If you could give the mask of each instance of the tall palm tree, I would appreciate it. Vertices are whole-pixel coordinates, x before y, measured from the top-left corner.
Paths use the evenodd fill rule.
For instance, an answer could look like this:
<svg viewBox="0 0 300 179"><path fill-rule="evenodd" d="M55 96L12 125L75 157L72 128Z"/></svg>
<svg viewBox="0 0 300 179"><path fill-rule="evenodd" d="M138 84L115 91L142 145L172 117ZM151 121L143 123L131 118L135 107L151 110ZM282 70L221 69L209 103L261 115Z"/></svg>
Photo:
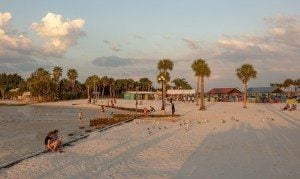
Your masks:
<svg viewBox="0 0 300 179"><path fill-rule="evenodd" d="M87 88L88 95L88 99L90 99L91 98L90 93L90 88L93 87L93 91L95 92L97 88L100 84L100 78L96 75L91 75L93 76L89 76L86 80L85 83L84 83Z"/></svg>
<svg viewBox="0 0 300 179"><path fill-rule="evenodd" d="M101 78L102 92L102 97L103 99L105 88L105 87L109 85L109 81L110 82L108 77L106 76L105 76Z"/></svg>
<svg viewBox="0 0 300 179"><path fill-rule="evenodd" d="M256 78L257 74L257 72L251 64L243 64L241 67L236 69L236 73L237 77L241 80L244 85L244 104L243 108L247 108L247 103L246 105L247 99L247 86L248 82L251 78L254 79Z"/></svg>
<svg viewBox="0 0 300 179"><path fill-rule="evenodd" d="M289 91L288 89L289 93L290 98L292 96L292 92L291 88L290 87L293 85L294 81L291 79L286 79L283 83L283 84L285 88L290 88L290 90Z"/></svg>
<svg viewBox="0 0 300 179"><path fill-rule="evenodd" d="M158 61L157 65L158 71L159 69L160 73L165 74L162 76L167 75L168 70L171 71L173 70L174 64L170 59L162 59ZM170 81L170 79L167 81L166 79L163 83L162 95L164 96L164 100L166 96L166 83ZM169 73L168 75L170 76Z"/></svg>
<svg viewBox="0 0 300 179"><path fill-rule="evenodd" d="M294 84L293 84L295 87L295 94L297 97L298 92L297 94L299 87L300 89L300 79L296 79L298 80L294 80Z"/></svg>
<svg viewBox="0 0 300 179"><path fill-rule="evenodd" d="M109 78L109 87L110 97L114 97L113 92L113 86L115 85L115 81L114 78Z"/></svg>
<svg viewBox="0 0 300 179"><path fill-rule="evenodd" d="M78 73L76 69L69 69L67 72L67 76L69 81L72 83L72 88L74 94L75 91L75 86L76 80L78 76Z"/></svg>
<svg viewBox="0 0 300 179"><path fill-rule="evenodd" d="M55 66L52 71L52 73L53 79L56 84L58 84L59 81L62 76L62 68L58 66Z"/></svg>
<svg viewBox="0 0 300 179"><path fill-rule="evenodd" d="M55 98L58 98L59 84L58 86L59 81L62 76L62 68L58 66L55 66L52 71L52 75L53 79L54 82L56 87L55 88Z"/></svg>
<svg viewBox="0 0 300 179"><path fill-rule="evenodd" d="M210 77L211 72L209 67L207 63L202 59L198 59L193 62L192 66L191 66L194 72L195 72L195 76L199 77L198 78L197 83L197 101L196 105L198 103L199 97L198 98L199 90L199 80L201 80L200 85L201 83L201 94L200 99L201 99L200 103L200 107L199 110L205 110L204 97L204 77Z"/></svg>

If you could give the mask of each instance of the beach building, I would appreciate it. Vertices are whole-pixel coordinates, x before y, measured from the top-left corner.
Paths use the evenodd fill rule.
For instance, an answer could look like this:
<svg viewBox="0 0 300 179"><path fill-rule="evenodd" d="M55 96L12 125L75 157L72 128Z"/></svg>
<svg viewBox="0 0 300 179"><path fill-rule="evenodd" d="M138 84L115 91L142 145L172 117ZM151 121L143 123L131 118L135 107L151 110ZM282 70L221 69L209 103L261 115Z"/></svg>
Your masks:
<svg viewBox="0 0 300 179"><path fill-rule="evenodd" d="M242 93L238 88L214 88L207 92L207 94L211 102L217 101L228 102L235 102L239 101L239 97L243 94Z"/></svg>
<svg viewBox="0 0 300 179"><path fill-rule="evenodd" d="M247 93L248 97L247 96L247 101L252 102L262 103L271 102L282 102L286 101L286 97L284 91L281 89L277 87L251 87L247 89Z"/></svg>
<svg viewBox="0 0 300 179"><path fill-rule="evenodd" d="M31 94L28 90L28 92L22 92L24 93L20 96L17 96L17 99L22 101L25 102L29 102L31 99Z"/></svg>
<svg viewBox="0 0 300 179"><path fill-rule="evenodd" d="M128 91L124 92L124 99L129 100L135 100L136 98L137 95L137 99L140 100L150 100L155 99L155 92L149 91Z"/></svg>
<svg viewBox="0 0 300 179"><path fill-rule="evenodd" d="M184 89L169 89L171 90L167 90L167 95L168 99L172 98L174 100L183 100L188 101L186 100L190 99L195 96L196 93L194 89L188 89L190 90Z"/></svg>

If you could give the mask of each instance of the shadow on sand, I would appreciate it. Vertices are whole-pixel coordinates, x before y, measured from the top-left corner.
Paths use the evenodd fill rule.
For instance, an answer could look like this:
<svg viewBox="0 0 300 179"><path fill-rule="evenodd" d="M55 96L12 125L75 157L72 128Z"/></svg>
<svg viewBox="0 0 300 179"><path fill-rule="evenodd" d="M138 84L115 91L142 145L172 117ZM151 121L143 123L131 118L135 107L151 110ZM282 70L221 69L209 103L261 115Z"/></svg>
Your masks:
<svg viewBox="0 0 300 179"><path fill-rule="evenodd" d="M242 123L237 127L233 127L229 131L212 134L205 138L195 151L193 152L185 162L177 174L176 178L300 178L300 133L299 126L295 124L293 128L274 126L271 121L269 124L270 128L268 129L256 129L249 125Z"/></svg>

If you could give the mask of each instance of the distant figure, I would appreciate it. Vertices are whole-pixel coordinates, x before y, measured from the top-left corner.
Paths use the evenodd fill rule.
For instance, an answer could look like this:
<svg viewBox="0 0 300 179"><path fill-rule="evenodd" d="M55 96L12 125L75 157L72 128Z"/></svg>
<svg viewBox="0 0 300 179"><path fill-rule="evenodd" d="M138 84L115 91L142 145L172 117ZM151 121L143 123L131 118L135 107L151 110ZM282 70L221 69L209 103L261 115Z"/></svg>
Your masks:
<svg viewBox="0 0 300 179"><path fill-rule="evenodd" d="M174 102L173 101L172 97L171 99L170 97L170 103Z"/></svg>
<svg viewBox="0 0 300 179"><path fill-rule="evenodd" d="M143 110L144 116L148 116L148 112L149 112L147 108L145 106Z"/></svg>
<svg viewBox="0 0 300 179"><path fill-rule="evenodd" d="M80 127L82 127L83 117L83 113L81 109L80 109L78 114L79 124L80 122Z"/></svg>
<svg viewBox="0 0 300 179"><path fill-rule="evenodd" d="M292 104L291 109L290 107L289 111L293 111L296 110L297 105L296 104Z"/></svg>
<svg viewBox="0 0 300 179"><path fill-rule="evenodd" d="M288 110L290 107L289 103L287 103L283 109L284 110Z"/></svg>
<svg viewBox="0 0 300 179"><path fill-rule="evenodd" d="M175 107L173 102L172 104L172 108L171 106L172 112L172 117L174 117L175 111Z"/></svg>
<svg viewBox="0 0 300 179"><path fill-rule="evenodd" d="M48 133L44 141L44 142L46 149L51 150L53 152L57 150L58 143L56 141L52 140L52 136L54 133L55 132L52 131L48 132Z"/></svg>
<svg viewBox="0 0 300 179"><path fill-rule="evenodd" d="M115 101L111 100L111 105L113 109L114 107L114 102Z"/></svg>
<svg viewBox="0 0 300 179"><path fill-rule="evenodd" d="M150 112L154 112L155 110L155 108L151 106L150 107Z"/></svg>
<svg viewBox="0 0 300 179"><path fill-rule="evenodd" d="M105 112L104 105L101 105L101 109L103 113Z"/></svg>
<svg viewBox="0 0 300 179"><path fill-rule="evenodd" d="M62 141L58 136L58 130L56 129L52 132L54 133L50 136L52 141L55 142L56 142L56 149L60 148L62 143Z"/></svg>

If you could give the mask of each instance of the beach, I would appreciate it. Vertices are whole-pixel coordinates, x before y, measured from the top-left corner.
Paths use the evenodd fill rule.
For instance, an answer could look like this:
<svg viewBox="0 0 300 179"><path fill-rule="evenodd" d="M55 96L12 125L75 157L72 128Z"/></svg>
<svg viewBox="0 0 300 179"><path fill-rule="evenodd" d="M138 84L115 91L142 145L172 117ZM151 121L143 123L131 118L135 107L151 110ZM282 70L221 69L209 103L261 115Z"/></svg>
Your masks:
<svg viewBox="0 0 300 179"><path fill-rule="evenodd" d="M65 147L63 153L45 153L23 161L9 168L0 170L0 178L105 178L300 178L300 111L281 111L283 104L249 104L247 109L242 108L242 103L206 103L207 110L200 112L194 103L175 102L176 113L181 115L176 122L169 122L155 118L142 118L109 129L101 132L93 132L87 138L74 143L70 147ZM80 107L86 105L82 100L56 103L40 104L38 105L70 105L75 104ZM151 105L158 109L160 108L160 101L143 101L143 105L138 105L139 109ZM134 106L135 101L118 100L116 106L130 107ZM172 113L169 104L164 112L157 110L155 113Z"/></svg>

